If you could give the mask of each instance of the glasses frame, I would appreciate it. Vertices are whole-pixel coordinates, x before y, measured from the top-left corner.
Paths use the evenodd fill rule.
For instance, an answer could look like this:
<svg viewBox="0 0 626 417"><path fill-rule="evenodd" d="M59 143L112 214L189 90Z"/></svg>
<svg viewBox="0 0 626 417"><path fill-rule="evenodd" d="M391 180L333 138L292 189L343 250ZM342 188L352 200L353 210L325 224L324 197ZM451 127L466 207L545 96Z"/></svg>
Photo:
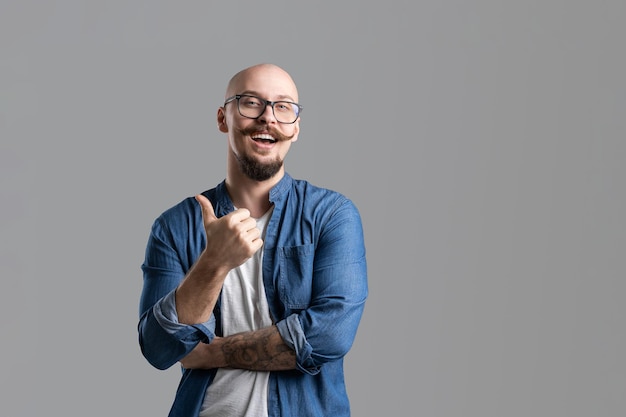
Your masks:
<svg viewBox="0 0 626 417"><path fill-rule="evenodd" d="M246 94L236 94L226 99L224 103L224 107L229 103L235 100L237 101L237 110L241 116L250 119L255 120L261 117L265 111L265 108L269 105L272 110L272 112L278 123L285 124L294 124L299 118L302 111L302 106L297 103L285 100L269 101L254 95ZM263 111L256 117L252 117L243 115L240 110L239 101L242 97L251 97L259 100L264 104ZM298 112L296 117L293 122L283 122L278 120L275 113L274 106L277 103L288 103L294 105L298 108Z"/></svg>

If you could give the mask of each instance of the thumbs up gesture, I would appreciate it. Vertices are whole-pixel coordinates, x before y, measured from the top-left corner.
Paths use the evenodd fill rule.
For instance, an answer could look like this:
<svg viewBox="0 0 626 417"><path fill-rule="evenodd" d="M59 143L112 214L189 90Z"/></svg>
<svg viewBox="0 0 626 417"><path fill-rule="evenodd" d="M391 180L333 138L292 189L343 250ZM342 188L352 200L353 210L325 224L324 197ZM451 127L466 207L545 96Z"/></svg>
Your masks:
<svg viewBox="0 0 626 417"><path fill-rule="evenodd" d="M209 200L202 195L196 195L195 199L200 204L207 243L203 256L208 256L212 263L217 263L228 271L241 265L263 246L260 230L256 226L256 220L250 216L250 212L244 208L238 209L218 219L215 215L213 206Z"/></svg>

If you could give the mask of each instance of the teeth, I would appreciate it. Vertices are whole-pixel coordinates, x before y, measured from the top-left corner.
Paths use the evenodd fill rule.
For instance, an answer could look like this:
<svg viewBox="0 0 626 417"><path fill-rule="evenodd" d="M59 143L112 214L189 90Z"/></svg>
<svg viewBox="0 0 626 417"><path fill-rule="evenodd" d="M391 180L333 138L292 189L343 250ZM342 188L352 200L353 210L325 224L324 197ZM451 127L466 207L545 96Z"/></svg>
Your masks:
<svg viewBox="0 0 626 417"><path fill-rule="evenodd" d="M257 134L252 136L253 140L254 139L268 140L275 141L275 140L271 135L267 134Z"/></svg>

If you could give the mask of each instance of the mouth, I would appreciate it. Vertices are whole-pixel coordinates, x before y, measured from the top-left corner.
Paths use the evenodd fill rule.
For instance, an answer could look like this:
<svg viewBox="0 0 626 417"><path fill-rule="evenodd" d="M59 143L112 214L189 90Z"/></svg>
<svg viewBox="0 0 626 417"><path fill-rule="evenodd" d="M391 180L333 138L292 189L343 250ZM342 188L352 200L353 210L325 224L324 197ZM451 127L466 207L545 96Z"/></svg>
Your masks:
<svg viewBox="0 0 626 417"><path fill-rule="evenodd" d="M253 141L258 142L266 144L272 144L277 142L277 139L270 135L271 134L263 133L257 133L250 136Z"/></svg>

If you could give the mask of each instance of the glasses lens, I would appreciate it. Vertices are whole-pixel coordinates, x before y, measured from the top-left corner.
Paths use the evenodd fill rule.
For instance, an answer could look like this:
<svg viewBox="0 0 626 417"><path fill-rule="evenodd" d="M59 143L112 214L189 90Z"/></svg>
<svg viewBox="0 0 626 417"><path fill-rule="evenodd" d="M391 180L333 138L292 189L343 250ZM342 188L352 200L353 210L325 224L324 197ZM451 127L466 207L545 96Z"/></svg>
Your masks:
<svg viewBox="0 0 626 417"><path fill-rule="evenodd" d="M299 108L294 104L289 102L279 101L274 103L274 114L277 120L278 121L284 123L293 123L297 119Z"/></svg>
<svg viewBox="0 0 626 417"><path fill-rule="evenodd" d="M250 118L257 118L262 114L265 109L265 103L260 99L256 97L250 96L241 96L238 102L239 110L242 116Z"/></svg>
<svg viewBox="0 0 626 417"><path fill-rule="evenodd" d="M242 116L254 119L258 118L265 110L266 106L266 102L259 98L254 96L242 95L238 101L238 105L239 111ZM287 101L279 101L274 103L273 108L274 115L277 121L283 123L294 123L298 117L299 111L298 105Z"/></svg>

